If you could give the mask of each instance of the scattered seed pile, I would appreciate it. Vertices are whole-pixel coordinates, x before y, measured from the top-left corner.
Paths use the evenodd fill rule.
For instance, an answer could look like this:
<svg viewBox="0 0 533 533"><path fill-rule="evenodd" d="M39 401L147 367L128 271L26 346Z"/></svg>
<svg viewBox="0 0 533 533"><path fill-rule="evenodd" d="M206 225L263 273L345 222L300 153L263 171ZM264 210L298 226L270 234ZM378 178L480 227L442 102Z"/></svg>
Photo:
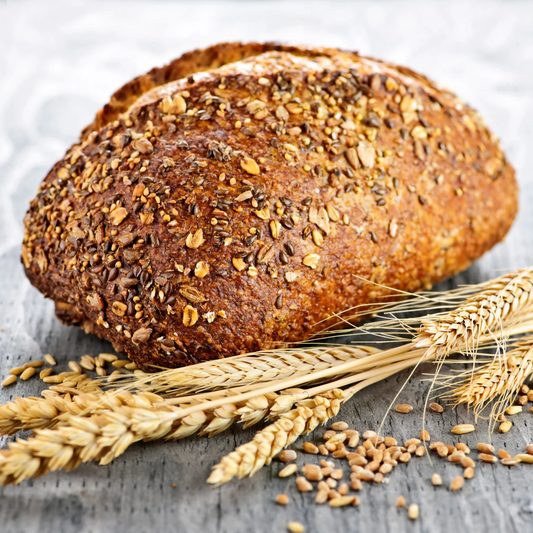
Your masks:
<svg viewBox="0 0 533 533"><path fill-rule="evenodd" d="M375 431L368 430L361 434L356 430L350 428L346 422L341 421L332 423L324 434L320 445L307 441L302 444L302 451L308 455L323 456L319 463L306 463L300 470L295 462L297 458L297 451L288 448L279 454L278 459L284 465L278 473L279 478L295 477L295 485L300 493L313 493L315 505L328 503L330 507L360 506L359 495L365 483L388 483L390 479L388 475L399 465L409 463L412 458L424 457L427 449L436 456L462 467L462 473L451 480L448 486L450 491L459 491L464 485L465 481L474 478L476 466L480 463L500 463L506 466L513 466L519 463L533 464L533 444L528 445L525 452L512 457L507 451L499 449L496 456L494 445L479 442L476 447L477 459L471 457L472 451L466 443L458 441L454 444L437 441L431 442L430 434L423 429L417 437L410 438L401 444L395 438L378 436ZM471 424L458 424L451 429L452 434L461 435L473 432L476 428ZM419 515L419 505L412 502L408 508L408 517L414 521ZM442 476L435 472L431 477L431 483L435 486L443 485ZM279 494L275 502L284 506L289 504L289 497L285 494ZM304 526L295 522L289 522L288 527L289 531L304 531ZM399 496L394 504L398 507L407 507L406 497ZM412 407L404 403L400 412L412 412ZM433 404L433 412L442 412L443 408L438 404ZM347 480L344 467L347 460L350 471Z"/></svg>

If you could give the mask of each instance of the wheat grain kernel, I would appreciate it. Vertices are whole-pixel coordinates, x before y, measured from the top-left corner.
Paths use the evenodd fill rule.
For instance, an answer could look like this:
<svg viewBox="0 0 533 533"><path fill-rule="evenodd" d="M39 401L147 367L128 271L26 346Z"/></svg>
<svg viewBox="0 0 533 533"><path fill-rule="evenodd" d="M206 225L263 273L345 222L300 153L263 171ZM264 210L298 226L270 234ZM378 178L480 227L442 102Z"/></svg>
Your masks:
<svg viewBox="0 0 533 533"><path fill-rule="evenodd" d="M411 458L411 454L409 452L405 452L401 454L398 459L400 462L405 463L409 462Z"/></svg>
<svg viewBox="0 0 533 533"><path fill-rule="evenodd" d="M533 464L533 455L527 454L517 454L516 456L521 462L529 464Z"/></svg>
<svg viewBox="0 0 533 533"><path fill-rule="evenodd" d="M490 454L494 453L494 446L484 443L478 443L477 446L477 450L481 452L486 454Z"/></svg>
<svg viewBox="0 0 533 533"><path fill-rule="evenodd" d="M439 441L434 441L436 442L432 442L429 446L429 449L432 450L437 450L439 446L443 446L444 445L443 443Z"/></svg>
<svg viewBox="0 0 533 533"><path fill-rule="evenodd" d="M322 444L318 446L319 454L325 456L329 455L329 452L327 448L324 444Z"/></svg>
<svg viewBox="0 0 533 533"><path fill-rule="evenodd" d="M388 463L385 463L380 466L379 471L380 473L385 475L391 472L393 467L392 466L392 465Z"/></svg>
<svg viewBox="0 0 533 533"><path fill-rule="evenodd" d="M507 433L512 427L512 423L509 421L505 421L501 423L498 429L499 432L502 433Z"/></svg>
<svg viewBox="0 0 533 533"><path fill-rule="evenodd" d="M44 359L49 365L53 366L57 365L57 363L54 357L50 354L46 354L45 356L44 354Z"/></svg>
<svg viewBox="0 0 533 533"><path fill-rule="evenodd" d="M330 429L329 429L324 433L323 437L324 441L326 441L328 440L335 435L336 435L336 432L334 430Z"/></svg>
<svg viewBox="0 0 533 533"><path fill-rule="evenodd" d="M111 363L113 367L118 368L123 368L127 365L129 364L129 360L125 359L116 359L118 360L114 361Z"/></svg>
<svg viewBox="0 0 533 533"><path fill-rule="evenodd" d="M508 407L505 412L506 414L511 416L519 413L523 411L523 409L521 405L514 405Z"/></svg>
<svg viewBox="0 0 533 533"><path fill-rule="evenodd" d="M97 374L102 377L108 376L107 375L107 371L102 367L97 367L96 370Z"/></svg>
<svg viewBox="0 0 533 533"><path fill-rule="evenodd" d="M459 477L454 478L451 483L450 486L450 490L454 491L459 490L463 487L464 483L464 478L461 476L457 476Z"/></svg>
<svg viewBox="0 0 533 533"><path fill-rule="evenodd" d="M461 452L454 452L448 456L448 461L453 463L457 463L461 462L461 461L464 456L465 455Z"/></svg>
<svg viewBox="0 0 533 533"><path fill-rule="evenodd" d="M466 454L469 454L471 451L469 447L464 443L460 443L462 442L456 444L456 448Z"/></svg>
<svg viewBox="0 0 533 533"><path fill-rule="evenodd" d="M297 465L295 464L291 464L286 466L279 472L278 476L282 478L288 477L295 473L297 470Z"/></svg>
<svg viewBox="0 0 533 533"><path fill-rule="evenodd" d="M285 450L281 451L278 457L281 462L290 462L296 460L297 456L297 455L296 451L292 450Z"/></svg>
<svg viewBox="0 0 533 533"><path fill-rule="evenodd" d="M362 436L364 440L369 439L377 436L377 435L376 431L368 430L364 432Z"/></svg>
<svg viewBox="0 0 533 533"><path fill-rule="evenodd" d="M303 449L306 453L313 454L317 455L319 451L317 446L314 444L310 442L304 442L302 446Z"/></svg>
<svg viewBox="0 0 533 533"><path fill-rule="evenodd" d="M414 443L407 448L407 452L408 452L412 455L416 451L417 447Z"/></svg>
<svg viewBox="0 0 533 533"><path fill-rule="evenodd" d="M429 408L434 412L438 413L442 413L444 409L443 408L442 406L436 403L433 402L429 404Z"/></svg>
<svg viewBox="0 0 533 533"><path fill-rule="evenodd" d="M355 496L342 496L342 495L332 499L328 502L331 507L341 507L352 504L355 498Z"/></svg>
<svg viewBox="0 0 533 533"><path fill-rule="evenodd" d="M351 479L350 488L353 490L357 490L357 491L362 489L362 485L361 480L357 479L353 479L352 481Z"/></svg>
<svg viewBox="0 0 533 533"><path fill-rule="evenodd" d="M373 481L375 477L374 473L368 470L364 469L356 473L357 478L361 480L362 481Z"/></svg>
<svg viewBox="0 0 533 533"><path fill-rule="evenodd" d="M425 430L422 430L420 433L420 438L422 442L428 442L431 440L429 432Z"/></svg>
<svg viewBox="0 0 533 533"><path fill-rule="evenodd" d="M326 483L330 490L336 488L337 484L337 481L331 478L328 478L326 481Z"/></svg>
<svg viewBox="0 0 533 533"><path fill-rule="evenodd" d="M39 375L39 378L42 379L46 377L50 376L53 371L54 370L50 367L47 368L42 370Z"/></svg>
<svg viewBox="0 0 533 533"><path fill-rule="evenodd" d="M289 499L287 495L283 494L279 494L276 498L276 503L283 506L287 505L289 503Z"/></svg>
<svg viewBox="0 0 533 533"><path fill-rule="evenodd" d="M18 378L17 379L17 375L14 375L12 374L2 382L2 386L5 387L6 387L16 382Z"/></svg>
<svg viewBox="0 0 533 533"><path fill-rule="evenodd" d="M137 370L138 368L138 366L133 362L128 362L125 366L126 369L129 370Z"/></svg>
<svg viewBox="0 0 533 533"><path fill-rule="evenodd" d="M341 496L345 496L347 495L349 491L349 487L347 483L344 483L340 485L337 490L338 490L339 494L343 495Z"/></svg>
<svg viewBox="0 0 533 533"><path fill-rule="evenodd" d="M404 446L407 448L408 448L413 445L416 447L417 446L420 444L421 444L421 440L416 438L411 438L404 442Z"/></svg>
<svg viewBox="0 0 533 533"><path fill-rule="evenodd" d="M342 433L337 433L331 437L326 441L326 445L329 444L336 444L343 443L346 439L346 434Z"/></svg>
<svg viewBox="0 0 533 533"><path fill-rule="evenodd" d="M496 456L490 454L484 453L480 453L479 456L478 456L481 461L487 463L496 463L498 460Z"/></svg>
<svg viewBox="0 0 533 533"><path fill-rule="evenodd" d="M533 390L529 390L527 393L527 397L529 402L533 401Z"/></svg>
<svg viewBox="0 0 533 533"><path fill-rule="evenodd" d="M528 444L526 447L527 454L528 453L533 455L533 444Z"/></svg>
<svg viewBox="0 0 533 533"><path fill-rule="evenodd" d="M312 482L320 481L323 479L323 475L321 471L319 470L312 469L308 469L303 471L305 478L309 481L314 481Z"/></svg>
<svg viewBox="0 0 533 533"><path fill-rule="evenodd" d="M31 378L36 372L35 368L33 367L27 367L20 375L20 379L24 381L25 381Z"/></svg>
<svg viewBox="0 0 533 533"><path fill-rule="evenodd" d="M425 454L425 447L423 446L419 446L415 451L415 455L418 457L423 457Z"/></svg>
<svg viewBox="0 0 533 533"><path fill-rule="evenodd" d="M499 450L498 451L498 457L501 459L509 458L512 456L505 450L501 449Z"/></svg>
<svg viewBox="0 0 533 533"><path fill-rule="evenodd" d="M297 477L296 480L297 487L300 492L308 492L313 490L313 487L309 481L304 477Z"/></svg>
<svg viewBox="0 0 533 533"><path fill-rule="evenodd" d="M25 368L33 367L35 368L39 368L45 365L44 361L40 360L41 361L34 361L26 363L22 366Z"/></svg>
<svg viewBox="0 0 533 533"><path fill-rule="evenodd" d="M331 489L328 493L328 499L330 500L341 496L338 492L338 491Z"/></svg>
<svg viewBox="0 0 533 533"><path fill-rule="evenodd" d="M457 434L466 434L475 431L475 426L472 424L458 424L452 428L452 433Z"/></svg>
<svg viewBox="0 0 533 533"><path fill-rule="evenodd" d="M523 395L519 397L518 400L519 405L524 406L528 403L528 399L527 395Z"/></svg>
<svg viewBox="0 0 533 533"><path fill-rule="evenodd" d="M434 486L438 486L442 485L442 479L440 475L436 473L434 473L431 478L431 481Z"/></svg>
<svg viewBox="0 0 533 533"><path fill-rule="evenodd" d="M395 506L399 508L407 506L406 505L406 499L402 496L400 496L396 499Z"/></svg>
<svg viewBox="0 0 533 533"><path fill-rule="evenodd" d="M315 503L317 504L321 504L325 503L328 499L329 488L328 490L319 489L315 497Z"/></svg>
<svg viewBox="0 0 533 533"><path fill-rule="evenodd" d="M475 462L469 457L464 456L464 457L461 458L461 465L465 468L470 468L468 467L474 468L475 466Z"/></svg>
<svg viewBox="0 0 533 533"><path fill-rule="evenodd" d="M414 520L416 520L419 516L419 506L416 504L411 504L408 509L408 515L409 519Z"/></svg>
<svg viewBox="0 0 533 533"><path fill-rule="evenodd" d="M287 528L290 533L304 533L305 529L305 528L301 523L293 521L292 521L287 524Z"/></svg>
<svg viewBox="0 0 533 533"><path fill-rule="evenodd" d="M102 359L107 362L112 363L112 362L117 360L118 358L118 356L114 354L106 353L100 353L99 356Z"/></svg>
<svg viewBox="0 0 533 533"><path fill-rule="evenodd" d="M527 384L523 384L520 388L520 392L523 394L527 394L530 390L529 386Z"/></svg>
<svg viewBox="0 0 533 533"><path fill-rule="evenodd" d="M413 409L413 406L412 406L408 404L398 404L395 408L396 412L398 412L404 414L410 413Z"/></svg>
<svg viewBox="0 0 533 533"><path fill-rule="evenodd" d="M437 452L439 456L443 458L448 456L449 453L448 450L447 446L443 445L442 445L437 448Z"/></svg>
<svg viewBox="0 0 533 533"><path fill-rule="evenodd" d="M335 431L343 431L349 428L349 426L346 422L342 421L337 421L339 422L335 422L330 425L330 428Z"/></svg>
<svg viewBox="0 0 533 533"><path fill-rule="evenodd" d="M78 373L82 373L82 369L78 363L74 361L69 361L68 364L69 368L74 372Z"/></svg>
<svg viewBox="0 0 533 533"><path fill-rule="evenodd" d="M475 473L475 471L473 467L469 466L470 467L465 468L463 474L464 478L467 479L471 479L474 477Z"/></svg>
<svg viewBox="0 0 533 533"><path fill-rule="evenodd" d="M511 457L507 458L503 458L501 461L502 464L506 466L513 466L519 463L520 463L520 459L516 457Z"/></svg>
<svg viewBox="0 0 533 533"><path fill-rule="evenodd" d="M10 369L9 373L12 375L19 375L24 372L25 368L26 367L22 366L20 367L15 367Z"/></svg>

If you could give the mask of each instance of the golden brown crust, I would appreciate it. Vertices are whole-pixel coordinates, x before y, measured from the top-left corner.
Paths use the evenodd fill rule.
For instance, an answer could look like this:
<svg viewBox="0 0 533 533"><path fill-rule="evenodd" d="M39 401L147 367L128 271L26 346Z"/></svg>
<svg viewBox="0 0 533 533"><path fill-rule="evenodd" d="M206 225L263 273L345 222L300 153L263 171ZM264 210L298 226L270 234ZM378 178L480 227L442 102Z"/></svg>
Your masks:
<svg viewBox="0 0 533 533"><path fill-rule="evenodd" d="M92 126L45 178L26 217L23 260L28 277L37 288L56 301L56 313L66 323L76 323L108 340L140 365L175 366L305 339L317 329L316 323L351 306L375 300L387 292L363 279L410 292L426 287L460 271L504 237L517 210L517 189L512 167L479 116L454 96L413 71L347 52L276 45L226 43L206 50L193 52L124 86L98 115Z"/></svg>

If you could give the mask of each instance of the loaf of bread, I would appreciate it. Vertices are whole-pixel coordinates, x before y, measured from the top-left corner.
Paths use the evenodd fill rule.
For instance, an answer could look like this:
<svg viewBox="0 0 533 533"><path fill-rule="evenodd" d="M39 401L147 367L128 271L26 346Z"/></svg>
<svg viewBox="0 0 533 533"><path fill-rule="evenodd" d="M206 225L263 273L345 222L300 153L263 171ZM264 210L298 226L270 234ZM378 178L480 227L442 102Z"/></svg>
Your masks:
<svg viewBox="0 0 533 533"><path fill-rule="evenodd" d="M31 283L55 302L57 317L106 339L140 366L173 367L301 341L323 328L328 317L354 306L379 300L390 292L385 287L411 292L428 287L464 269L504 237L517 212L517 188L513 169L479 115L451 93L409 69L340 50L264 44L226 43L188 54L123 86L42 182L26 216L22 260Z"/></svg>

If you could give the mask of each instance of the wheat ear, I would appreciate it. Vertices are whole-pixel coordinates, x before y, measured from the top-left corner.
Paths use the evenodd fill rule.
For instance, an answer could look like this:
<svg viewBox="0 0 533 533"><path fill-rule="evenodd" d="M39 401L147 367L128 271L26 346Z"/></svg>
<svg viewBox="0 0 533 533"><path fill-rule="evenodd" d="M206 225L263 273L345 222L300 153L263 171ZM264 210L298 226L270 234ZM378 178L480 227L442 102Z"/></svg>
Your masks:
<svg viewBox="0 0 533 533"><path fill-rule="evenodd" d="M308 348L279 349L236 356L227 359L210 361L186 367L161 371L155 374L143 376L128 376L118 382L120 388L132 388L151 391L160 394L168 394L174 396L199 390L214 390L283 379L305 375L313 371L329 369L347 362L364 358L380 350L370 346L327 345Z"/></svg>
<svg viewBox="0 0 533 533"><path fill-rule="evenodd" d="M417 347L427 348L427 356L439 359L446 356L460 346L462 350L476 352L480 337L487 334L492 334L497 338L504 324L509 324L512 320L517 319L519 313L527 313L533 306L533 268L527 268L500 277L484 284L484 290L470 297L454 310L442 316L422 319L422 330L415 342Z"/></svg>
<svg viewBox="0 0 533 533"><path fill-rule="evenodd" d="M522 339L516 343L516 347L503 356L496 357L490 362L475 369L471 372L467 382L453 390L450 395L454 400L456 404L466 404L473 407L477 416L485 408L488 403L500 397L497 415L504 411L514 400L524 382L533 372L533 336Z"/></svg>

